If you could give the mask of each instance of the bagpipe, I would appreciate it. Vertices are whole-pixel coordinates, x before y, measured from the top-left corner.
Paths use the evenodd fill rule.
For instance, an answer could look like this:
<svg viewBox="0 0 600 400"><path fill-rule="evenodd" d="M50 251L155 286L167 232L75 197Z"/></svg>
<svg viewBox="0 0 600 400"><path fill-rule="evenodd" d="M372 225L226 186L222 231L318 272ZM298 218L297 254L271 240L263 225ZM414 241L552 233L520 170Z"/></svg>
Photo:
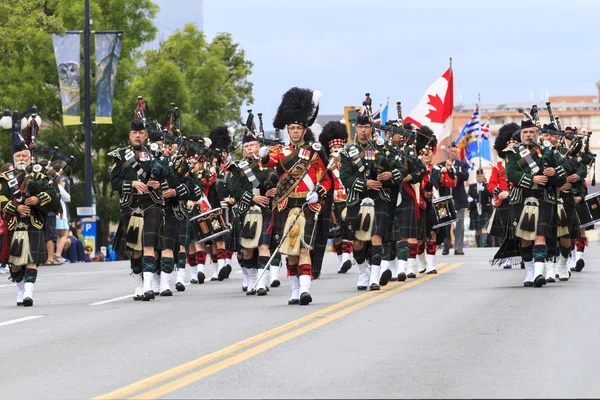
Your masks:
<svg viewBox="0 0 600 400"><path fill-rule="evenodd" d="M246 122L242 124L244 130L244 134L251 134L257 137L259 141L262 146L274 146L282 144L280 133L279 129L275 129L275 134L274 139L270 139L265 137L263 121L262 117L262 113L258 113L259 123L259 128L257 131L256 125L254 121L254 114L252 113L252 109L248 109L248 116Z"/></svg>

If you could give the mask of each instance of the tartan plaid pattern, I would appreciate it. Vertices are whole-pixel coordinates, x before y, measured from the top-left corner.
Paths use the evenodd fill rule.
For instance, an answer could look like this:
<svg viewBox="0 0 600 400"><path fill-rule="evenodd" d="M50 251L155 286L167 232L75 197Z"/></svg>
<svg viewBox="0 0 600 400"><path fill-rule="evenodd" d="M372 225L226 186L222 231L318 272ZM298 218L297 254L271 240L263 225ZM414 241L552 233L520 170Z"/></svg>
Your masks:
<svg viewBox="0 0 600 400"><path fill-rule="evenodd" d="M389 237L388 232L388 226L390 217L389 212L389 203L377 198L374 200L375 216L372 231L372 236L379 235L385 240ZM347 209L346 217L344 225L345 228L343 238L347 240L355 240L355 236L354 232L359 221L360 202L352 206Z"/></svg>
<svg viewBox="0 0 600 400"><path fill-rule="evenodd" d="M190 237L191 225L188 216L181 221L179 221L179 228L178 237L179 245L182 246L187 249L189 245L190 241Z"/></svg>
<svg viewBox="0 0 600 400"><path fill-rule="evenodd" d="M236 253L241 252L242 247L241 246L241 228L242 230L240 219L242 218L235 218L231 224L231 229L229 234L228 241L226 244L226 248Z"/></svg>
<svg viewBox="0 0 600 400"><path fill-rule="evenodd" d="M306 199L297 199L289 198L286 206L283 210L275 212L273 230L272 229L271 245L270 247L272 251L278 246L283 237L285 225L290 209L297 207L302 207ZM306 222L303 239L305 243L309 244L316 245L316 241L313 242L311 237L315 223L314 218L314 212L307 207L303 211ZM315 238L318 232L315 229Z"/></svg>
<svg viewBox="0 0 600 400"><path fill-rule="evenodd" d="M566 238L577 239L581 237L580 225L580 221L575 207L566 203L563 204L566 214L567 214L568 226L569 231L568 235L562 237Z"/></svg>
<svg viewBox="0 0 600 400"><path fill-rule="evenodd" d="M114 241L114 248L118 248L118 243L122 240L126 240L126 235L130 217L132 210L138 207L144 210L144 224L142 236L142 243L144 247L153 247L157 250L162 250L164 247L164 215L162 207L154 202L147 196L136 196L130 206L123 210Z"/></svg>
<svg viewBox="0 0 600 400"><path fill-rule="evenodd" d="M344 222L342 218L342 212L346 206L346 202L342 201L333 203L333 213L335 217L337 223L334 225L332 220L330 227L329 234L329 238L334 238L343 237L344 231ZM333 231L337 226L338 228L337 233L339 234L335 235Z"/></svg>
<svg viewBox="0 0 600 400"><path fill-rule="evenodd" d="M501 202L500 206L495 209L494 219L490 230L488 233L493 236L502 237L507 233L509 218L509 201L507 197L506 199Z"/></svg>
<svg viewBox="0 0 600 400"><path fill-rule="evenodd" d="M417 238L418 234L417 221L415 213L415 202L406 190L403 187L401 192L402 200L401 204L397 207L393 218L394 222L394 225L392 233L392 240L398 241L404 238ZM424 210L420 210L421 214Z"/></svg>
<svg viewBox="0 0 600 400"><path fill-rule="evenodd" d="M164 210L164 248L171 250L179 250L179 222L175 216L171 207L166 207Z"/></svg>
<svg viewBox="0 0 600 400"><path fill-rule="evenodd" d="M34 227L29 225L28 231L29 241L29 250L32 262L37 265L44 264L47 260L47 255L44 238L44 234L43 230ZM15 231L9 231L9 246L11 242Z"/></svg>
<svg viewBox="0 0 600 400"><path fill-rule="evenodd" d="M491 216L491 214L483 210L480 216L475 208L474 210L470 210L470 215L469 213L470 218L469 229L472 230L478 230L486 227Z"/></svg>
<svg viewBox="0 0 600 400"><path fill-rule="evenodd" d="M551 233L552 226L556 226L556 217L555 206L539 198L538 221L536 235L546 236ZM518 204L514 204L510 206L509 224L508 231L509 238L517 238L516 233L521 214L524 207L523 203Z"/></svg>

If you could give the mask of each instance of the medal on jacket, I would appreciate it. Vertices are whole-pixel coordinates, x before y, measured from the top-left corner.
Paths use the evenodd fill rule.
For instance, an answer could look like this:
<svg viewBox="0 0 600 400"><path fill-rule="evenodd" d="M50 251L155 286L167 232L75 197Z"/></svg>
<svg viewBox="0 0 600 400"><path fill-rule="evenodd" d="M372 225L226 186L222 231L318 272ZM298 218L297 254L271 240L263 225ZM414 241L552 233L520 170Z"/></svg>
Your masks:
<svg viewBox="0 0 600 400"><path fill-rule="evenodd" d="M309 160L310 158L310 151L309 151L306 149L300 149L299 154L299 158L306 160Z"/></svg>
<svg viewBox="0 0 600 400"><path fill-rule="evenodd" d="M142 151L137 154L139 155L138 160L143 162L144 161L150 161L150 157L149 153L145 151Z"/></svg>
<svg viewBox="0 0 600 400"><path fill-rule="evenodd" d="M375 152L372 150L366 150L365 153L365 157L363 157L367 160L375 160Z"/></svg>

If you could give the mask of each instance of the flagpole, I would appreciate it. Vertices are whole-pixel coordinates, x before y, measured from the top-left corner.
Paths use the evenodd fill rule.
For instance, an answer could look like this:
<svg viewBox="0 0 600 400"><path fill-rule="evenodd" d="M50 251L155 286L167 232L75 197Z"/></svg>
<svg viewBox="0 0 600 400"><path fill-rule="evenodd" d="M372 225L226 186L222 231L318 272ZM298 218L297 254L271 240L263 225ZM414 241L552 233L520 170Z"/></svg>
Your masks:
<svg viewBox="0 0 600 400"><path fill-rule="evenodd" d="M450 153L451 151L451 147L453 140L453 109L452 112L450 120L450 126L451 124L450 131L450 140L448 148L450 149ZM449 66L451 73L452 79L453 79L452 60L452 56L449 56Z"/></svg>
<svg viewBox="0 0 600 400"><path fill-rule="evenodd" d="M479 113L480 122L479 127L478 147L479 159L479 170L481 170L482 159L481 148L481 138L482 134L481 129L481 110L480 108ZM482 104L481 103L480 97L480 93L478 93L478 105Z"/></svg>

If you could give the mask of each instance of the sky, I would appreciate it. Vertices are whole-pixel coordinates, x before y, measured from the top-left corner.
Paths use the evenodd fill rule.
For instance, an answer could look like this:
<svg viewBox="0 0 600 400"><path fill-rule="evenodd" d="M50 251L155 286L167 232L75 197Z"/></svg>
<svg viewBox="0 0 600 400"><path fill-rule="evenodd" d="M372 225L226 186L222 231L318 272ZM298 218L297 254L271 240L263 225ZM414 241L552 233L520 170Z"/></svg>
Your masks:
<svg viewBox="0 0 600 400"><path fill-rule="evenodd" d="M250 80L254 85L254 112L263 112L266 121L272 119L283 94L293 86L321 90L320 114L343 114L343 106L361 105L366 92L370 92L375 107L389 96L392 111L396 102L401 100L405 116L418 103L428 86L448 68L451 55L454 78L455 105L476 103L480 93L481 104L496 104L545 101L547 95L597 95L596 83L600 78L600 30L597 19L600 14L600 0L502 0L473 1L461 0L368 0L153 0L161 7L155 22L159 30L158 39L144 47L156 48L160 39L164 39L186 23L195 23L211 41L218 32L229 32L254 64Z"/></svg>

